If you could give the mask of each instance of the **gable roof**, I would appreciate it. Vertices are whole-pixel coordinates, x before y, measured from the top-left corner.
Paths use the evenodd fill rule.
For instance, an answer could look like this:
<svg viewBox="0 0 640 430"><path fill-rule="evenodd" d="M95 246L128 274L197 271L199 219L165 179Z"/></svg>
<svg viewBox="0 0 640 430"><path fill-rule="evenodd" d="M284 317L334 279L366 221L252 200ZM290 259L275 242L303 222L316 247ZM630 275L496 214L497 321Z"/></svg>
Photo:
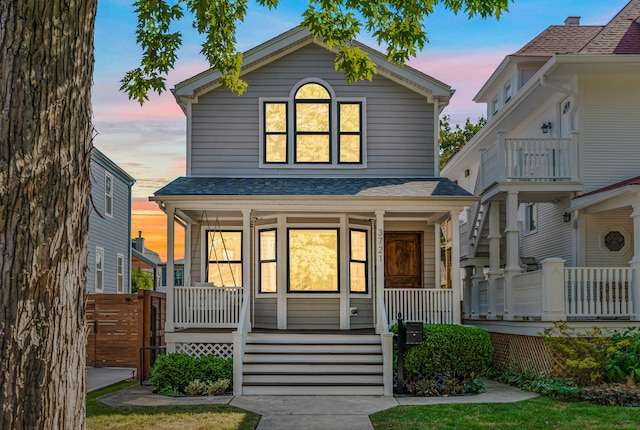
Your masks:
<svg viewBox="0 0 640 430"><path fill-rule="evenodd" d="M617 183L584 193L577 196L574 198L576 199L597 194L622 188L632 185L640 185L640 176L636 176L638 177L631 178Z"/></svg>
<svg viewBox="0 0 640 430"><path fill-rule="evenodd" d="M180 177L156 192L151 200L160 200L164 196L285 196L301 196L396 197L468 197L473 195L446 178L272 178L235 178L213 177Z"/></svg>
<svg viewBox="0 0 640 430"><path fill-rule="evenodd" d="M357 41L353 41L354 45L366 52L376 65L378 74L387 78L414 91L437 100L442 108L448 104L450 98L455 91L448 85L409 66L398 66L388 61L387 56ZM243 58L241 76L274 61L296 50L313 43L330 50L322 41L315 39L309 31L300 27L296 27L262 44L243 53ZM189 100L195 98L199 95L220 87L221 73L213 69L209 69L203 72L177 84L172 91L179 104L184 107ZM337 52L338 48L334 47L332 52Z"/></svg>
<svg viewBox="0 0 640 430"><path fill-rule="evenodd" d="M603 26L585 26L570 24L561 26L555 25L549 27L513 55L518 56L551 56L558 54L640 54L640 0L631 0L609 23Z"/></svg>

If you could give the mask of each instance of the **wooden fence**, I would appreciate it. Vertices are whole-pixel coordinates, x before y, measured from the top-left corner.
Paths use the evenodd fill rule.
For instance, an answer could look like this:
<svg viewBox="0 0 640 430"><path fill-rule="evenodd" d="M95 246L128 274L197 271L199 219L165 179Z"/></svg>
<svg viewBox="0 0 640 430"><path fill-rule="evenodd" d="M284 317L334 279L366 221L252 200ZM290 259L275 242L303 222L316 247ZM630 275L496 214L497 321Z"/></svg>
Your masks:
<svg viewBox="0 0 640 430"><path fill-rule="evenodd" d="M135 294L91 294L87 296L86 313L87 335L87 344L86 365L94 367L127 367L136 368L138 377L145 379L149 377L149 368L155 357L155 351L147 349L143 355L144 363L141 363L140 347L164 346L164 325L166 309L166 301L165 294L146 290Z"/></svg>

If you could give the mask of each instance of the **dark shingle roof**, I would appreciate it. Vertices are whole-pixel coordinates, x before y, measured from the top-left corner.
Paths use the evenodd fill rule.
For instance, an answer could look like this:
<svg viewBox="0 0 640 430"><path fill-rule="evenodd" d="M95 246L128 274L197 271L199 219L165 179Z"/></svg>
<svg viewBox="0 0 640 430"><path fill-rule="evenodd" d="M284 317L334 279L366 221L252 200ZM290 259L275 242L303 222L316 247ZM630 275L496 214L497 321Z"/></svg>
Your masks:
<svg viewBox="0 0 640 430"><path fill-rule="evenodd" d="M551 26L544 31L513 55L517 56L552 56L556 54L574 54L578 53L591 54L640 54L640 0L631 0L606 26L587 26L575 25Z"/></svg>
<svg viewBox="0 0 640 430"><path fill-rule="evenodd" d="M154 196L178 196L182 195L201 196L336 196L408 197L467 197L472 195L447 178L232 178L210 177L180 177L156 192Z"/></svg>

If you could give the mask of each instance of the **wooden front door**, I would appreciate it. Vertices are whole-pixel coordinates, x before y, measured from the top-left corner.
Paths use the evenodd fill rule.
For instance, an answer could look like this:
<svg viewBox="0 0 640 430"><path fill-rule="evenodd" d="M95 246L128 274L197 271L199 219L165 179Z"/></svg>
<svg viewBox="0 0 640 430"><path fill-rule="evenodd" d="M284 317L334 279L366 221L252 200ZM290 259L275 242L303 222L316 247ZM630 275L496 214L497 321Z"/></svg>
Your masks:
<svg viewBox="0 0 640 430"><path fill-rule="evenodd" d="M422 232L385 232L385 288L422 288Z"/></svg>

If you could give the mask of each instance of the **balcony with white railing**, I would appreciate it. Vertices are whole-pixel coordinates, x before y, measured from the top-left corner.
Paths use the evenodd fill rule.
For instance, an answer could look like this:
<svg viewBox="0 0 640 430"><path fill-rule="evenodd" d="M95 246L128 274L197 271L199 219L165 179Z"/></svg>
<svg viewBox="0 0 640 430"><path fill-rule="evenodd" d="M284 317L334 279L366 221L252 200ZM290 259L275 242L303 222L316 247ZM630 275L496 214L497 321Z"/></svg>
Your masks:
<svg viewBox="0 0 640 430"><path fill-rule="evenodd" d="M243 301L243 287L187 286L173 288L173 314L175 327L184 328L237 328L240 321L240 312Z"/></svg>
<svg viewBox="0 0 640 430"><path fill-rule="evenodd" d="M481 178L482 190L485 190L494 184L504 182L534 182L541 183L578 182L578 167L577 134L573 134L571 138L504 138L503 133L499 133L496 143L485 149L481 155Z"/></svg>

